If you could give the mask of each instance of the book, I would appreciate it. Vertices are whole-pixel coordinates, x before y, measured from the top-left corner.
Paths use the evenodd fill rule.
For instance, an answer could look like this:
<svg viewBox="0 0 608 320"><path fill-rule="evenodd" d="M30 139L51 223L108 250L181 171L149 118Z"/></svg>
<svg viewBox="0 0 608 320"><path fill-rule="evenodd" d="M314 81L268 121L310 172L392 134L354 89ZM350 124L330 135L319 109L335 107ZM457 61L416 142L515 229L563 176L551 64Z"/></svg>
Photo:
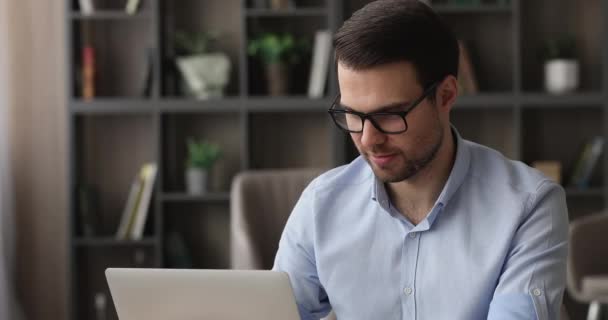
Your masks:
<svg viewBox="0 0 608 320"><path fill-rule="evenodd" d="M585 144L575 165L570 181L570 186L578 188L587 188L592 174L603 151L604 145L604 138L601 136L596 136L591 139Z"/></svg>
<svg viewBox="0 0 608 320"><path fill-rule="evenodd" d="M144 78L144 82L141 91L141 96L147 98L151 97L154 83L155 79L154 68L154 54L155 52L153 48L148 48L146 51L147 55L146 68L146 72Z"/></svg>
<svg viewBox="0 0 608 320"><path fill-rule="evenodd" d="M458 41L460 54L459 55L458 78L458 83L461 94L466 95L474 94L478 93L478 85L474 70L473 65L471 58L470 53L464 41L460 40Z"/></svg>
<svg viewBox="0 0 608 320"><path fill-rule="evenodd" d="M153 163L145 163L141 170L141 182L142 180L141 194L134 214L132 228L130 229L129 238L132 240L142 240L144 228L147 220L149 208L153 191L153 188L157 173L157 164Z"/></svg>
<svg viewBox="0 0 608 320"><path fill-rule="evenodd" d="M308 95L311 98L319 98L323 96L327 80L329 60L331 52L331 45L332 37L329 30L320 30L315 33L315 38L313 47L313 51L310 74L309 78Z"/></svg>
<svg viewBox="0 0 608 320"><path fill-rule="evenodd" d="M135 213L136 209L141 197L143 188L142 189L143 183L142 178L141 169L140 169L133 180L131 185L126 204L123 210L120 223L116 235L116 239L123 240L129 238L129 232L133 223Z"/></svg>
<svg viewBox="0 0 608 320"><path fill-rule="evenodd" d="M79 5L81 13L85 15L89 15L93 14L94 10L94 6L92 0L79 0Z"/></svg>
<svg viewBox="0 0 608 320"><path fill-rule="evenodd" d="M95 96L95 53L94 49L91 45L87 45L83 47L82 56L83 63L82 68L82 98L85 100L92 100Z"/></svg>
<svg viewBox="0 0 608 320"><path fill-rule="evenodd" d="M132 15L136 13L138 9L140 2L140 0L128 0L126 4L125 10L127 14Z"/></svg>

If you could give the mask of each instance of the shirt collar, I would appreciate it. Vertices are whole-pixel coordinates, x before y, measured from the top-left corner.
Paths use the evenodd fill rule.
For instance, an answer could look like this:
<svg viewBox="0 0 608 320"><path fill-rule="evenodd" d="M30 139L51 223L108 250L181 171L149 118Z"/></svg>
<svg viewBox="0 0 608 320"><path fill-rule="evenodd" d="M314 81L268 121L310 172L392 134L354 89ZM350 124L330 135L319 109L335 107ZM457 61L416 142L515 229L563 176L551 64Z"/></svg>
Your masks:
<svg viewBox="0 0 608 320"><path fill-rule="evenodd" d="M468 172L470 163L470 149L455 127L451 125L451 129L455 142L456 154L454 164L447 181L435 203L434 208L427 218L429 225L432 225L441 208L443 208L449 201L463 182ZM390 213L390 201L383 182L373 175L372 200L376 201L386 210Z"/></svg>

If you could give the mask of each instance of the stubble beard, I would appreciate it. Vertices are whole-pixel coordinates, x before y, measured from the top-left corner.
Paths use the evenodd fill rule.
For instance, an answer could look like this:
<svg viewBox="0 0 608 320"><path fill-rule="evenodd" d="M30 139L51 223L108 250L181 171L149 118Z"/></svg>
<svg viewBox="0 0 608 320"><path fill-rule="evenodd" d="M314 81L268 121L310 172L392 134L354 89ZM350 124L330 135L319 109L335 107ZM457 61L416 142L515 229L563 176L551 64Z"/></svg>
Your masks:
<svg viewBox="0 0 608 320"><path fill-rule="evenodd" d="M443 143L444 134L440 125L438 131L434 131L437 137L432 145L420 156L414 159L409 158L400 150L395 150L394 154L400 159L396 159L396 164L383 167L379 167L369 159L369 155L365 153L362 153L363 157L369 164L377 178L384 183L392 183L404 181L412 178L425 168L436 158ZM383 150L380 152L375 147L372 153L394 153Z"/></svg>

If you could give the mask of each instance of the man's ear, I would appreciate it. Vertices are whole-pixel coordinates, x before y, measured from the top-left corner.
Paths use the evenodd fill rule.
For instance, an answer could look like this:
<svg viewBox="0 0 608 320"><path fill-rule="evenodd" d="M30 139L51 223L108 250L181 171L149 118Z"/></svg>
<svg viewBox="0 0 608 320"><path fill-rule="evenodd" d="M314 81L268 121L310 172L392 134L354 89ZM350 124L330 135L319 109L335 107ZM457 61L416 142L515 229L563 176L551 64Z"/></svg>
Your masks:
<svg viewBox="0 0 608 320"><path fill-rule="evenodd" d="M453 106L459 93L457 79L452 75L448 75L439 85L437 88L436 97L436 102L438 109L445 112L449 112Z"/></svg>

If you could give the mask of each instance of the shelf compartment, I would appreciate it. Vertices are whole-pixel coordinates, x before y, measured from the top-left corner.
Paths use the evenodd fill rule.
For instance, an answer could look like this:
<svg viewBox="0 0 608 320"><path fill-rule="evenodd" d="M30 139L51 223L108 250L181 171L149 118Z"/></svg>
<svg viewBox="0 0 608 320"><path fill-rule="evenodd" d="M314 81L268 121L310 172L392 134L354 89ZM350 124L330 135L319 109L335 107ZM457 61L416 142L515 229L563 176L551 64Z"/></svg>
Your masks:
<svg viewBox="0 0 608 320"><path fill-rule="evenodd" d="M532 92L544 91L544 63L541 53L546 41L552 39L557 39L562 36L568 34L575 37L576 49L580 67L580 80L579 91L598 91L602 89L602 84L604 80L602 76L602 66L605 37L603 25L606 17L603 16L605 6L602 0L589 0L583 5L577 0L538 0L536 1L521 1L522 23L522 44L521 48L522 62L521 66L523 91Z"/></svg>
<svg viewBox="0 0 608 320"><path fill-rule="evenodd" d="M517 158L517 153L515 139L515 119L513 109L506 106L505 108L477 109L456 109L451 112L451 121L464 139L470 140L474 142L482 144L495 149L499 151L509 158Z"/></svg>
<svg viewBox="0 0 608 320"><path fill-rule="evenodd" d="M124 247L81 247L75 250L75 256L77 269L73 270L74 287L75 291L73 295L75 302L76 314L78 319L96 319L95 306L95 294L100 293L104 294L107 302L107 313L108 319L118 320L107 283L105 275L105 270L111 267L148 268L155 267L155 248L149 247L142 248Z"/></svg>
<svg viewBox="0 0 608 320"><path fill-rule="evenodd" d="M249 136L250 164L253 169L292 168L305 167L327 168L332 166L332 153L331 130L334 130L334 126L326 112L293 112L289 113L269 112L258 112L249 115L249 123L250 129Z"/></svg>
<svg viewBox="0 0 608 320"><path fill-rule="evenodd" d="M311 64L312 50L314 46L314 39L316 31L328 28L328 17L306 17L298 16L292 17L276 16L262 18L258 17L252 17L246 20L247 33L246 34L245 45L261 34L270 32L282 34L287 33L293 35L294 39L299 42L304 41L308 44L309 49L301 55L298 63L287 65L286 93L281 97L300 96L306 95L308 88ZM269 86L267 82L267 72L266 67L259 57L254 57L246 55L247 80L246 95L249 97L265 97L269 95ZM329 80L327 80L324 93L329 86Z"/></svg>
<svg viewBox="0 0 608 320"><path fill-rule="evenodd" d="M605 202L603 197L568 197L567 201L569 220L572 221L582 217L603 212L605 212Z"/></svg>
<svg viewBox="0 0 608 320"><path fill-rule="evenodd" d="M454 15L443 15L443 19L454 32L457 38L463 42L469 54L474 76L478 85L480 94L492 93L513 92L513 82L514 59L513 40L513 20L510 15L481 15L469 13Z"/></svg>
<svg viewBox="0 0 608 320"><path fill-rule="evenodd" d="M230 216L229 208L226 204L208 203L171 203L164 204L164 232L165 236L164 253L165 258L164 267L182 267L170 259L175 255L168 251L173 249L175 244L167 243L168 239L175 238L176 233L186 249L187 255L195 268L212 269L220 269L229 268Z"/></svg>
<svg viewBox="0 0 608 320"><path fill-rule="evenodd" d="M187 85L177 67L176 62L177 57L192 54L180 50L176 45L175 35L179 32L185 32L191 34L197 34L210 32L219 34L217 39L209 43L208 52L220 52L226 54L230 61L229 81L224 90L224 97L232 98L240 95L239 83L241 66L240 57L242 46L241 41L244 36L242 32L243 26L241 1L211 0L185 0L179 1L161 0L162 4L163 23L161 36L162 50L162 96L174 99L185 98L194 98L189 95Z"/></svg>
<svg viewBox="0 0 608 320"><path fill-rule="evenodd" d="M77 164L75 168L77 188L88 187L92 192L95 211L93 216L97 236L110 236L116 233L128 196L132 182L144 163L156 161L155 121L152 115L80 115L75 118L75 134L76 144L75 155ZM153 194L148 214L148 218L144 235L154 234L150 227L154 225L154 194ZM79 219L78 197L74 196L74 212ZM74 230L76 235L80 235L79 230Z"/></svg>
<svg viewBox="0 0 608 320"><path fill-rule="evenodd" d="M208 192L228 192L233 177L242 169L242 118L238 112L220 112L208 113L184 112L172 114L163 114L162 119L162 146L163 150L162 154L167 156L163 161L163 190L168 193L179 193L185 191L185 176L187 153L187 139L191 137L197 140L203 140L220 145L222 156L214 165L209 173L208 179Z"/></svg>
<svg viewBox="0 0 608 320"><path fill-rule="evenodd" d="M603 135L603 113L602 108L565 108L553 109L525 107L522 111L522 149L524 162L531 164L536 161L557 161L561 163L562 173L562 184L569 188L572 174L585 144L595 136ZM603 186L604 162L604 151L593 170L589 184L589 188L599 188Z"/></svg>
<svg viewBox="0 0 608 320"><path fill-rule="evenodd" d="M93 48L94 64L94 98L145 98L153 95L155 83L150 84L149 89L146 91L148 74L153 72L155 62L154 60L157 50L153 33L153 21L144 19L130 20L117 19L109 22L105 20L73 20L72 25L72 37L74 41L71 54L72 60L71 74L74 81L72 85L72 97L81 98L84 80L82 75L83 63L83 52L85 47L89 46Z"/></svg>

